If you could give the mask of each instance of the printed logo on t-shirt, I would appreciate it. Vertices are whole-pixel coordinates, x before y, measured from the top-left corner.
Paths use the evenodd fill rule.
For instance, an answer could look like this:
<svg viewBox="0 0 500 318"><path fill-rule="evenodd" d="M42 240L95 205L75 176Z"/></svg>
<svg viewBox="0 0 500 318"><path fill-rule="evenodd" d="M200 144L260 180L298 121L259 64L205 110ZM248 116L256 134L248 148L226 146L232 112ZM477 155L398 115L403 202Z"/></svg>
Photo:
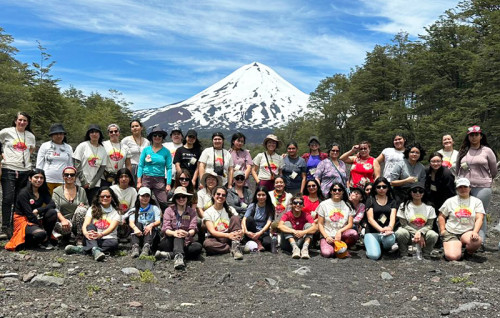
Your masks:
<svg viewBox="0 0 500 318"><path fill-rule="evenodd" d="M129 208L128 203L129 202L122 200L124 201L120 201L119 205L119 209L120 208L122 212L124 212L128 211Z"/></svg>
<svg viewBox="0 0 500 318"><path fill-rule="evenodd" d="M271 170L275 175L277 172L277 167L275 163L271 162L271 164L270 162ZM266 164L265 168L268 172L269 170L269 166L267 165Z"/></svg>
<svg viewBox="0 0 500 318"><path fill-rule="evenodd" d="M13 149L20 152L24 152L28 148L24 141L23 141L19 139L15 139L13 143Z"/></svg>
<svg viewBox="0 0 500 318"><path fill-rule="evenodd" d="M110 225L109 221L107 219L103 218L104 219L100 219L95 222L94 223L94 224L98 230L99 231L103 231L107 229Z"/></svg>
<svg viewBox="0 0 500 318"><path fill-rule="evenodd" d="M124 157L120 150L113 149L113 150L109 152L109 156L110 160L115 161L119 161L123 159Z"/></svg>
<svg viewBox="0 0 500 318"><path fill-rule="evenodd" d="M217 156L215 159L215 165L219 166L223 166L224 162L222 157Z"/></svg>
<svg viewBox="0 0 500 318"><path fill-rule="evenodd" d="M373 165L369 163L364 163L363 166L364 169L367 170L371 170L373 169Z"/></svg>
<svg viewBox="0 0 500 318"><path fill-rule="evenodd" d="M452 167L451 158L447 157L443 157L442 167L443 166L449 168L451 168Z"/></svg>
<svg viewBox="0 0 500 318"><path fill-rule="evenodd" d="M472 214L470 209L466 206L461 206L463 207L458 207L455 211L455 215L461 222L462 220L463 219L468 220L471 216Z"/></svg>
<svg viewBox="0 0 500 318"><path fill-rule="evenodd" d="M342 221L344 218L344 216L341 210L337 208L335 208L329 212L328 215L331 221L336 223Z"/></svg>
<svg viewBox="0 0 500 318"><path fill-rule="evenodd" d="M425 216L421 215L416 215L410 218L410 223L414 225L415 227L420 228L421 228L426 224L427 220Z"/></svg>
<svg viewBox="0 0 500 318"><path fill-rule="evenodd" d="M216 220L215 225L216 230L220 232L225 232L229 228L229 224L228 220L219 218L219 219Z"/></svg>
<svg viewBox="0 0 500 318"><path fill-rule="evenodd" d="M96 155L92 155L88 157L87 161L89 166L92 167L97 167L99 162L100 162L100 158Z"/></svg>

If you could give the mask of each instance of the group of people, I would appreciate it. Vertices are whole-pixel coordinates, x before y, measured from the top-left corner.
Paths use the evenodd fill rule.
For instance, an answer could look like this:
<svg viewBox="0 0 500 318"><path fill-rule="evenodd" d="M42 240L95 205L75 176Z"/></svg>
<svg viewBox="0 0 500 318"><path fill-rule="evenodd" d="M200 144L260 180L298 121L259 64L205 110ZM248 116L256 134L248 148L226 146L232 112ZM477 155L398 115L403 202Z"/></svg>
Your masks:
<svg viewBox="0 0 500 318"><path fill-rule="evenodd" d="M246 137L239 132L231 136L230 149L224 149L225 136L219 132L212 134L212 145L203 150L196 131L175 129L170 134L171 142L165 142L169 133L155 126L145 138L142 123L136 119L129 124L133 135L120 139L120 127L116 124L107 125L107 139L98 125L90 125L82 141L74 151L66 141L66 132L62 124L53 124L48 133L50 140L39 146L35 168L29 159L35 148L35 137L31 131L31 117L19 111L11 127L0 130L2 149L2 233L11 239L4 248L12 250L34 246L49 249L56 244L65 244L66 254L91 253L96 261L103 261L108 253L117 249L120 240L131 241L131 257L154 255L158 259L173 259L176 270L184 267L186 258L196 259L205 248L207 255L230 253L236 259L242 259L245 252L266 250L276 252L278 247L297 258L310 259L309 249L318 244L322 257L350 257L350 250L364 245L367 257L376 260L384 253L397 251L405 257L411 248L428 257L438 242L443 245L445 259L456 260L469 256L485 245L486 215L491 198L491 184L497 172L496 155L488 145L486 136L479 126L469 127L459 151L455 150L451 135L442 136L443 149L430 155L427 169L421 162L427 154L419 143L408 143L403 134L394 135L393 147L385 148L378 157L370 156L371 142L362 141L343 153L339 144L333 143L322 153L320 139L314 135L308 140L309 151L300 157L297 142L287 143L285 154L277 154L282 142L274 135L268 135L263 142L265 150L254 157L245 149ZM255 192L251 190L251 176L256 183Z"/></svg>

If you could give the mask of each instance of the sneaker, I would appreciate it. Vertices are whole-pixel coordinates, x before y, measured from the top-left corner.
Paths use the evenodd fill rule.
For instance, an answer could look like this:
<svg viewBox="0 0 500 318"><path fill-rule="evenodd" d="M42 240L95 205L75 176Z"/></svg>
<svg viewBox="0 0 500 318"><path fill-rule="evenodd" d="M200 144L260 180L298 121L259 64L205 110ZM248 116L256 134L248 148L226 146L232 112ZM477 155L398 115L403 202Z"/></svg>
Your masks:
<svg viewBox="0 0 500 318"><path fill-rule="evenodd" d="M149 256L151 254L151 250L150 245L149 243L145 243L143 246L142 251L140 255L141 256Z"/></svg>
<svg viewBox="0 0 500 318"><path fill-rule="evenodd" d="M303 247L301 250L301 258L304 259L308 259L310 258L309 251L308 247Z"/></svg>
<svg viewBox="0 0 500 318"><path fill-rule="evenodd" d="M243 259L243 255L241 251L240 242L238 241L232 241L231 252L230 252L234 259L237 260L241 260Z"/></svg>
<svg viewBox="0 0 500 318"><path fill-rule="evenodd" d="M131 252L131 256L132 258L136 258L139 257L140 253L140 249L138 244L134 244L132 247Z"/></svg>
<svg viewBox="0 0 500 318"><path fill-rule="evenodd" d="M396 243L392 245L390 251L392 253L396 252L399 248L398 244Z"/></svg>
<svg viewBox="0 0 500 318"><path fill-rule="evenodd" d="M156 260L162 260L160 259L170 260L172 259L171 254L170 252L158 251L160 250L156 251L155 256Z"/></svg>
<svg viewBox="0 0 500 318"><path fill-rule="evenodd" d="M182 254L176 254L174 260L174 269L179 270L183 269L185 267L184 258Z"/></svg>
<svg viewBox="0 0 500 318"><path fill-rule="evenodd" d="M69 255L74 254L83 254L84 252L83 246L67 245L65 248L65 254Z"/></svg>
<svg viewBox="0 0 500 318"><path fill-rule="evenodd" d="M296 245L294 245L292 249L292 258L295 259L299 259L301 257L301 253L300 248Z"/></svg>
<svg viewBox="0 0 500 318"><path fill-rule="evenodd" d="M101 250L100 248L96 247L95 246L92 250L92 254L94 258L95 261L104 261L105 257L105 255Z"/></svg>
<svg viewBox="0 0 500 318"><path fill-rule="evenodd" d="M40 244L37 246L41 249L49 250L53 250L54 248L54 246L49 242L44 242Z"/></svg>

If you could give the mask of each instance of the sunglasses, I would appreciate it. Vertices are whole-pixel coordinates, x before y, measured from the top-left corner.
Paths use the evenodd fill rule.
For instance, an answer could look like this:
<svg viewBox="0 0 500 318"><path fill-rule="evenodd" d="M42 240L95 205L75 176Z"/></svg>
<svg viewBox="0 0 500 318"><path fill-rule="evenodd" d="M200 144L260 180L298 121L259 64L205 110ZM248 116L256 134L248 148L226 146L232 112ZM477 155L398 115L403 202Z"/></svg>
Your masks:
<svg viewBox="0 0 500 318"><path fill-rule="evenodd" d="M310 184L312 185L307 185L307 188L314 188L318 187L314 184Z"/></svg>
<svg viewBox="0 0 500 318"><path fill-rule="evenodd" d="M343 190L339 188L334 188L330 191L332 192L336 192L340 193L344 191Z"/></svg>
<svg viewBox="0 0 500 318"><path fill-rule="evenodd" d="M191 180L188 178L181 178L183 177L179 178L179 181L185 182L189 182Z"/></svg>
<svg viewBox="0 0 500 318"><path fill-rule="evenodd" d="M330 152L338 153L341 151L339 150L332 150L334 149L330 150Z"/></svg>
<svg viewBox="0 0 500 318"><path fill-rule="evenodd" d="M295 205L303 205L303 201L293 201L292 204Z"/></svg>
<svg viewBox="0 0 500 318"><path fill-rule="evenodd" d="M64 173L63 176L67 178L71 178L76 176L76 174L74 173Z"/></svg>
<svg viewBox="0 0 500 318"><path fill-rule="evenodd" d="M114 130L112 131L108 131L109 134L117 134L120 132L118 130Z"/></svg>
<svg viewBox="0 0 500 318"><path fill-rule="evenodd" d="M103 199L107 199L111 198L111 195L100 195L100 198Z"/></svg>
<svg viewBox="0 0 500 318"><path fill-rule="evenodd" d="M378 189L386 189L389 187L386 185L379 185L375 187Z"/></svg>
<svg viewBox="0 0 500 318"><path fill-rule="evenodd" d="M185 199L188 197L185 195L178 195L177 194L176 199Z"/></svg>
<svg viewBox="0 0 500 318"><path fill-rule="evenodd" d="M153 138L162 137L163 139L163 135L161 134L153 134L152 136Z"/></svg>
<svg viewBox="0 0 500 318"><path fill-rule="evenodd" d="M222 197L226 197L228 195L224 193L215 193L216 196Z"/></svg>
<svg viewBox="0 0 500 318"><path fill-rule="evenodd" d="M415 194L418 193L422 194L424 193L424 189L420 189L416 188L418 189L412 189L411 192Z"/></svg>
<svg viewBox="0 0 500 318"><path fill-rule="evenodd" d="M239 176L235 177L235 180L240 181L246 180L245 179L245 177L243 176Z"/></svg>

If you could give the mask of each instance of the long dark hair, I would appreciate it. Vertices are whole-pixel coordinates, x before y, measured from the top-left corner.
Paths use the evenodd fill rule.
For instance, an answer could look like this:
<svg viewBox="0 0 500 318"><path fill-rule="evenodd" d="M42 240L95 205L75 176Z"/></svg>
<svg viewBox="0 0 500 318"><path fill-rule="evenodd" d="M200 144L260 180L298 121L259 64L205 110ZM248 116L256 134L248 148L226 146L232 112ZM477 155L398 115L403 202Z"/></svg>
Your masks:
<svg viewBox="0 0 500 318"><path fill-rule="evenodd" d="M19 116L23 116L27 118L28 123L25 129L26 130L32 133L33 133L31 127L31 116L25 112L19 111L21 112L17 112L16 116L13 121L12 124L13 127L16 127L16 122Z"/></svg>
<svg viewBox="0 0 500 318"><path fill-rule="evenodd" d="M215 204L215 193L216 193L218 189L222 189L225 191L226 195L226 199L223 204L223 207L226 211L229 216L233 215L232 211L229 206L227 202L227 198L228 190L225 186L216 186L212 191L212 202L214 206Z"/></svg>
<svg viewBox="0 0 500 318"><path fill-rule="evenodd" d="M118 210L118 202L119 202L117 197L113 190L109 187L105 186L100 188L99 189L97 193L94 197L92 201L91 212L92 218L96 219L100 219L102 217L103 213L103 212L100 201L100 196L103 191L109 191L109 192L111 196L111 206L116 210Z"/></svg>
<svg viewBox="0 0 500 318"><path fill-rule="evenodd" d="M461 160L465 157L468 152L470 148L469 134L466 134L464 139L461 145L456 163L456 168L458 172L461 166ZM480 141L480 146L485 146L491 148L488 143L486 135L481 131L480 133L482 137ZM493 151L493 152L495 156L495 162L497 158L495 151Z"/></svg>
<svg viewBox="0 0 500 318"><path fill-rule="evenodd" d="M33 193L33 188L31 183L29 180L31 178L35 175L38 174L42 174L44 178L43 184L40 186L38 190L40 197L43 197L50 196L50 192L47 184L46 179L45 173L43 169L36 168L30 171L29 170L28 177L29 178L27 181L28 190L32 195Z"/></svg>
<svg viewBox="0 0 500 318"><path fill-rule="evenodd" d="M138 220L138 214L141 207L140 202L140 200L139 196L138 196L135 203L135 212L134 210L135 219L136 223ZM159 207L157 203L150 194L150 199L149 204L153 206L153 205Z"/></svg>
<svg viewBox="0 0 500 318"><path fill-rule="evenodd" d="M193 194L195 193L194 186L192 182L192 177L189 171L188 170L183 168L177 176L175 180L174 189L180 186L182 186L180 183L179 179L182 174L183 174L189 179L189 183L187 187L186 188L187 192Z"/></svg>
<svg viewBox="0 0 500 318"><path fill-rule="evenodd" d="M381 183L385 183L388 187L386 194L388 198L388 199L393 200L394 198L393 189L389 181L384 177L379 177L373 182L372 187L372 189L370 193L370 195L374 200L377 194L376 187Z"/></svg>
<svg viewBox="0 0 500 318"><path fill-rule="evenodd" d="M317 195L320 201L326 200L321 190L320 185L317 181L318 180L312 179L312 180L308 180L306 181L306 185L304 189L303 195L308 196L309 196L309 191L307 187L307 184L310 182L312 182L316 184L317 188Z"/></svg>
<svg viewBox="0 0 500 318"><path fill-rule="evenodd" d="M115 176L115 184L119 185L119 180L122 175L127 175L129 178L129 187L131 187L135 188L135 182L134 182L132 174L128 168L122 168L118 170Z"/></svg>
<svg viewBox="0 0 500 318"><path fill-rule="evenodd" d="M329 192L331 197L332 195L332 190L333 190L335 186L337 186L343 190L342 195L342 199L346 205L352 209L353 210L355 210L355 208L351 201L350 200L345 187L341 183L337 182L334 182L330 188Z"/></svg>
<svg viewBox="0 0 500 318"><path fill-rule="evenodd" d="M201 152L202 150L202 144L198 137L196 137L196 139L194 143L193 144L193 150L197 152ZM189 136L184 136L182 142L184 146L187 142L187 137Z"/></svg>
<svg viewBox="0 0 500 318"><path fill-rule="evenodd" d="M85 136L84 141L90 141L90 130L94 130L95 129L90 129L86 132ZM99 134L99 138L98 143L100 145L102 145L103 139L103 135L101 131L99 130L98 129ZM96 128L95 130L97 130Z"/></svg>
<svg viewBox="0 0 500 318"><path fill-rule="evenodd" d="M265 209L266 213L266 219L269 218L274 219L275 212L275 208L269 193L268 189L264 186L258 186L255 191L252 201L253 205L252 218L255 214L255 211L257 207L258 203L257 194L260 192L264 192L266 195Z"/></svg>

